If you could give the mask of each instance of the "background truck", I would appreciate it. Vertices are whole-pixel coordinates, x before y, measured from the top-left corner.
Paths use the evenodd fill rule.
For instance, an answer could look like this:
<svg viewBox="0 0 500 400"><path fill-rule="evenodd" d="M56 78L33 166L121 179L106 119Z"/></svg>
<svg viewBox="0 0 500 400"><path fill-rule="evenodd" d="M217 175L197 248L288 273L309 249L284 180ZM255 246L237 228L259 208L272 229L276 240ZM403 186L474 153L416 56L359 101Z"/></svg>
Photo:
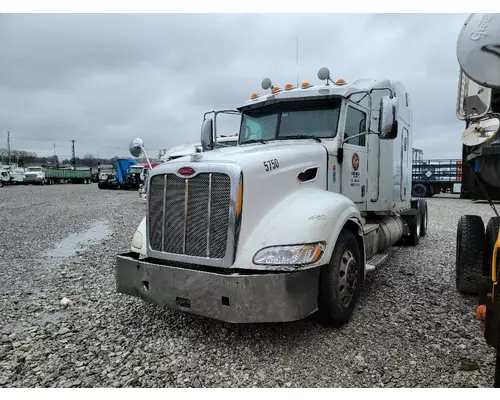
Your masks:
<svg viewBox="0 0 500 400"><path fill-rule="evenodd" d="M117 159L115 162L115 169L116 171L113 175L105 174L102 176L98 183L98 189L109 189L118 190L122 188L122 185L130 170L132 166L136 165L137 161L133 159Z"/></svg>
<svg viewBox="0 0 500 400"><path fill-rule="evenodd" d="M496 50L500 45L500 14L471 14L467 19L459 34L456 51L460 69L459 85L457 96L457 117L465 122L465 130L462 135L463 153L463 167L462 198L487 199L495 215L489 219L486 228L480 215L462 215L458 222L456 244L456 285L458 292L470 294L479 294L479 305L476 310L476 315L483 320L484 336L488 344L496 348L496 365L494 387L500 387L500 298L498 285L500 272L500 215L491 199L499 199L500 191L500 73L500 59Z"/></svg>
<svg viewBox="0 0 500 400"><path fill-rule="evenodd" d="M91 168L73 168L69 167L65 168L39 167L28 167L25 173L24 184L38 184L42 185L60 183L70 183L79 184L83 183L87 184L91 182L91 178L92 172Z"/></svg>
<svg viewBox="0 0 500 400"><path fill-rule="evenodd" d="M359 297L363 279L385 260L389 247L402 242L415 246L426 233L428 216L426 199L411 199L412 104L410 97L403 83L387 80L358 80L348 84L342 80L332 81L327 68L321 68L317 77L327 82L317 87L305 82L300 86L286 85L284 89L273 86L269 79L263 79L262 88L272 93L254 94L238 111L241 123L238 146L194 154L162 164L152 171L148 183L148 212L133 236L130 252L116 256L116 285L119 292L176 309L234 323L291 321L304 318L317 311L323 323L341 324L349 320ZM213 150L217 128L215 112L213 119L205 114L201 134L203 150ZM132 155L140 154L144 142L136 138L130 146Z"/></svg>
<svg viewBox="0 0 500 400"><path fill-rule="evenodd" d="M138 190L144 183L150 171L150 166L149 163L138 163L130 167L128 174L124 179L121 187L125 190ZM152 162L151 167L154 168L161 163L156 162Z"/></svg>
<svg viewBox="0 0 500 400"><path fill-rule="evenodd" d="M452 159L436 159L424 160L422 150L413 148L412 160L412 195L416 197L431 197L436 194L443 193L460 193L461 188L462 170L462 160Z"/></svg>

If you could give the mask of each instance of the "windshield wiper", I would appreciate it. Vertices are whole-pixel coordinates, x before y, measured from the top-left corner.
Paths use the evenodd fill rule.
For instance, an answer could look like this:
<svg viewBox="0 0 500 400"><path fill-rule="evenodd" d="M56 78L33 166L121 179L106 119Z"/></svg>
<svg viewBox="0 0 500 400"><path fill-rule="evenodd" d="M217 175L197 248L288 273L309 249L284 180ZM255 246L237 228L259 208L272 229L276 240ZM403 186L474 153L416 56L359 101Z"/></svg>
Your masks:
<svg viewBox="0 0 500 400"><path fill-rule="evenodd" d="M267 141L266 141L262 139L253 139L246 141L239 144L247 144L256 143L267 144Z"/></svg>
<svg viewBox="0 0 500 400"><path fill-rule="evenodd" d="M296 135L292 135L280 137L278 139L284 140L287 139L312 139L318 141L316 142L321 142L321 139L318 137L311 135L307 135L300 134Z"/></svg>

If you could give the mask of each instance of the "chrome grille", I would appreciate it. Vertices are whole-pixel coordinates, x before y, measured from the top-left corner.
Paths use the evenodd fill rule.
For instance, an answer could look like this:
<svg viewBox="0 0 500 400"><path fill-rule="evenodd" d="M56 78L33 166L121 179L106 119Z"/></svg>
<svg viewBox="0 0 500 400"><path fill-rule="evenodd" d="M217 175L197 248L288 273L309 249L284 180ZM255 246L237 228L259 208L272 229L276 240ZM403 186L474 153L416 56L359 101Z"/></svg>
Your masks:
<svg viewBox="0 0 500 400"><path fill-rule="evenodd" d="M231 196L231 184L229 176L223 173L202 173L187 179L178 177L174 174L158 175L151 177L151 186L148 194L149 200L149 230L148 234L151 248L155 251L192 256L222 259L226 254Z"/></svg>

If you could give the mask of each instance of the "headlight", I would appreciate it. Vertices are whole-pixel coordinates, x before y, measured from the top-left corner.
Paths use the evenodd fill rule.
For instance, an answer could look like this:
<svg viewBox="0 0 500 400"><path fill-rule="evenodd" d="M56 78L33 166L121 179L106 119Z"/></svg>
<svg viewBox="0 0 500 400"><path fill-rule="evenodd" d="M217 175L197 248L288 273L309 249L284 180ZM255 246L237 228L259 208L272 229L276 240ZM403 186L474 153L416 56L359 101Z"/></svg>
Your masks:
<svg viewBox="0 0 500 400"><path fill-rule="evenodd" d="M132 241L132 247L136 248L137 249L141 249L143 246L143 237L142 233L137 230L134 234Z"/></svg>
<svg viewBox="0 0 500 400"><path fill-rule="evenodd" d="M318 243L278 246L269 247L259 250L255 255L253 259L253 263L259 265L305 265L313 263L319 260L325 249L325 242L318 242Z"/></svg>

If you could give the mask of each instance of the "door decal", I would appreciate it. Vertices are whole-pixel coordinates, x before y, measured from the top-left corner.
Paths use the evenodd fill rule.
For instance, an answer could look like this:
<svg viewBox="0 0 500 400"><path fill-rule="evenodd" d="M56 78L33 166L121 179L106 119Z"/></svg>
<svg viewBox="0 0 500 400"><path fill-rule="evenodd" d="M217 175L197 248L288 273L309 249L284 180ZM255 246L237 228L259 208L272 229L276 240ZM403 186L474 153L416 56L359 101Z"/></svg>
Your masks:
<svg viewBox="0 0 500 400"><path fill-rule="evenodd" d="M359 187L360 183L359 179L360 173L358 172L357 171L359 167L360 160L359 159L359 155L355 152L352 157L352 164L353 170L351 173L351 182L350 186L353 187Z"/></svg>
<svg viewBox="0 0 500 400"><path fill-rule="evenodd" d="M359 167L359 157L357 153L354 153L352 159L352 164L354 171L357 171Z"/></svg>

